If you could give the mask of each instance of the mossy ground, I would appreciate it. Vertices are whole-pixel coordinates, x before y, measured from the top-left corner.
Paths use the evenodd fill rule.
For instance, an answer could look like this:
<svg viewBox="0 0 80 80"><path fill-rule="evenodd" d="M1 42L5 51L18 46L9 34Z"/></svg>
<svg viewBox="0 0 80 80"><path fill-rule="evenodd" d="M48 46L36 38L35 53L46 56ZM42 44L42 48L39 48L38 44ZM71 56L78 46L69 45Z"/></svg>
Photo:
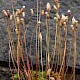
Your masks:
<svg viewBox="0 0 80 80"><path fill-rule="evenodd" d="M13 80L11 78L11 74L8 68L4 68L0 67L0 80ZM38 80L42 80L42 76L41 78L42 75L42 72L40 70L38 73ZM80 80L80 74L76 74L76 80ZM15 72L14 76L15 80L17 80L17 74ZM44 80L46 80L46 74L47 73L43 72L44 76ZM33 78L35 76L36 72L34 70L33 73ZM69 80L68 79L70 75L71 74L67 74L67 78L65 79Z"/></svg>

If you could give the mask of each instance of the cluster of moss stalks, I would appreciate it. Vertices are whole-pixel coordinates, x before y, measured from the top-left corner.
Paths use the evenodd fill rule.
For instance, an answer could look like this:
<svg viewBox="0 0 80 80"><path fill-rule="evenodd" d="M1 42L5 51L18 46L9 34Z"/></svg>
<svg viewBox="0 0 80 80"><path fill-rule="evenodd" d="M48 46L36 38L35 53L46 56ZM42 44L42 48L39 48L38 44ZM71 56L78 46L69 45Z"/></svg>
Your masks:
<svg viewBox="0 0 80 80"><path fill-rule="evenodd" d="M71 14L70 10L68 10L67 15L62 14L62 16L59 15L60 3L59 4L58 0L55 0L55 5L53 6L55 11L56 11L54 18L56 28L55 33L55 41L54 41L52 54L50 54L50 21L50 16L51 6L49 2L47 2L46 9L46 11L45 12L42 8L42 0L40 0L40 6L38 0L37 1L36 12L37 10L37 19L35 31L36 31L36 48L35 46L36 54L36 71L33 70L32 60L32 56L30 52L30 57L31 63L30 62L28 58L28 50L26 46L27 40L26 42L27 29L29 26L29 22L26 28L25 25L25 20L24 22L25 14L25 6L22 6L22 8L15 11L14 6L14 0L11 0L12 8L12 15L9 11L9 10L4 9L3 11L5 18L7 26L7 28L6 26L8 34L9 42L9 67L11 72L12 78L14 80L16 79L21 80L66 80L66 76L68 68L68 64L70 59L66 59L67 51L67 37L68 27L70 26L69 23L71 19L70 18ZM76 34L78 25L78 21L73 17L72 19L72 23L71 28L73 40L74 49L73 58L73 63L72 72L70 78L67 80L75 80L75 76L76 58ZM41 16L45 16L44 15L46 16L46 49L46 66L44 71L43 69L43 49L42 40L41 25ZM16 46L15 48L14 42L14 38L11 31L11 23L13 20L15 25L16 39ZM16 69L16 74L13 73L10 63L10 60L12 60L13 64L13 68ZM23 33L23 37L24 39L22 41L21 34L21 27L22 27L24 31ZM34 15L34 10L32 9L30 9L32 16ZM64 36L62 38L62 31L64 32ZM56 62L55 64L54 57L56 58ZM30 50L31 52L31 44L30 46ZM58 68L58 65L60 65L60 68ZM31 37L31 41L32 43L32 39ZM41 70L40 68L41 65ZM25 60L24 58L25 56ZM40 58L42 59L39 59Z"/></svg>

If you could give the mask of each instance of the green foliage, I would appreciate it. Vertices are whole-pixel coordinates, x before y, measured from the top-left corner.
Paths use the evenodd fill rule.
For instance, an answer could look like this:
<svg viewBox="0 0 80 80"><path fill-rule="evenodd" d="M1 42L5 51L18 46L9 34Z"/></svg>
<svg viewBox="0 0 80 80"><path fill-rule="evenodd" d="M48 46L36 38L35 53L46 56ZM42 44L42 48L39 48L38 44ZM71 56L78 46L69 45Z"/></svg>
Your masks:
<svg viewBox="0 0 80 80"><path fill-rule="evenodd" d="M42 72L40 70L38 73L39 78L38 76L38 80L41 80L42 78ZM44 70L43 74L44 80L46 80L46 72Z"/></svg>
<svg viewBox="0 0 80 80"><path fill-rule="evenodd" d="M18 74L16 74L18 73L14 74L14 80L17 80L18 78Z"/></svg>
<svg viewBox="0 0 80 80"><path fill-rule="evenodd" d="M16 72L14 75L14 80L17 80L18 78L18 74ZM21 74L20 76L21 80L23 77Z"/></svg>

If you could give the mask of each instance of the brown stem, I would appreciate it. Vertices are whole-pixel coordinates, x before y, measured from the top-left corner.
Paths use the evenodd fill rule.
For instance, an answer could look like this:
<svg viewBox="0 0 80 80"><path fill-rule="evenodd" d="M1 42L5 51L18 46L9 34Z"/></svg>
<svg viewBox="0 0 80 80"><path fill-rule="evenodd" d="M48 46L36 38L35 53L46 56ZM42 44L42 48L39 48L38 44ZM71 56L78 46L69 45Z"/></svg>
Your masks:
<svg viewBox="0 0 80 80"><path fill-rule="evenodd" d="M64 44L64 52L62 62L60 69L59 74L60 75L62 68L65 69L63 68L65 65L64 66L66 54L66 49L67 45L66 47L67 41L67 26L65 24L64 28L65 26L65 31ZM63 69L63 73L64 75L64 71Z"/></svg>

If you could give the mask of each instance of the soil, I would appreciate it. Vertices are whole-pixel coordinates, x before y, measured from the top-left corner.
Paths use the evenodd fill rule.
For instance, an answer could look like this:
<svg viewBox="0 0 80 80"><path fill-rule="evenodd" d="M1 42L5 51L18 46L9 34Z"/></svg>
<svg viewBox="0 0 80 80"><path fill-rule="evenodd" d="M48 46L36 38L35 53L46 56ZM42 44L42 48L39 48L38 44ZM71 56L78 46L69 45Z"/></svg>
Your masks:
<svg viewBox="0 0 80 80"><path fill-rule="evenodd" d="M11 75L9 69L9 68L0 67L0 80L12 80L10 79Z"/></svg>

